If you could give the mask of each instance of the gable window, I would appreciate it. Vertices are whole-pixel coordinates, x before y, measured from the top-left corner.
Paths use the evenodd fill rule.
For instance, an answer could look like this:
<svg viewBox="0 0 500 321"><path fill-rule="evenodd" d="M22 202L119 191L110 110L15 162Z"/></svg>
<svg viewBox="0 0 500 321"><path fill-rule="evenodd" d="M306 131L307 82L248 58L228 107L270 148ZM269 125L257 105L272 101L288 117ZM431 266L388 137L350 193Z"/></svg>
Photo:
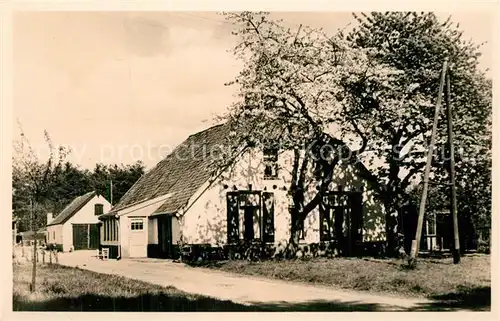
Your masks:
<svg viewBox="0 0 500 321"><path fill-rule="evenodd" d="M99 215L103 214L103 204L95 204L94 207L95 211L95 215Z"/></svg>
<svg viewBox="0 0 500 321"><path fill-rule="evenodd" d="M278 177L278 149L274 148L265 148L263 151L264 173L264 179L277 179Z"/></svg>

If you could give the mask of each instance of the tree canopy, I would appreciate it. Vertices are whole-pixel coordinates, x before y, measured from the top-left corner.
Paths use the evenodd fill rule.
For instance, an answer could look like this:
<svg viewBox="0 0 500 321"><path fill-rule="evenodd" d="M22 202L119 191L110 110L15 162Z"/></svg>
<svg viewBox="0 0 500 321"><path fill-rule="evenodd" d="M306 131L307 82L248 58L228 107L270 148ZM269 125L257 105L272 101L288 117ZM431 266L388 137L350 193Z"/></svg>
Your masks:
<svg viewBox="0 0 500 321"><path fill-rule="evenodd" d="M45 136L50 151L48 161L42 161L31 146L29 141L21 128L21 137L14 142L12 185L13 189L13 215L19 219L19 227L21 231L30 229L31 206L33 206L34 220L34 230L46 225L46 214L51 212L56 215L62 211L73 199L90 191L95 191L111 202L110 187L111 180L113 183L113 204L118 201L144 172L144 165L140 162L130 165L113 165L97 164L93 170L83 169L65 160L70 151L64 148L55 149L49 135L46 131Z"/></svg>
<svg viewBox="0 0 500 321"><path fill-rule="evenodd" d="M472 207L479 209L474 203L479 203L483 213L489 210L486 200L491 198L488 185L490 178L488 169L491 163L491 82L479 68L480 45L464 40L458 24L454 24L450 18L443 22L439 21L434 13L400 12L375 13L354 15L359 25L345 37L354 48L374 48L372 58L399 71L394 80L394 90L375 95L367 95L353 111L358 116L356 121L371 136L369 145L375 151L372 155L384 161L377 169L377 178L386 182L384 193L388 209L397 211L401 203L409 200L408 190L415 187L425 166L425 155L429 139L443 61L448 56L449 66L447 71L451 85L450 101L453 109L453 127L455 136L457 179L460 192L478 196L475 201L462 199L460 208ZM433 183L448 183L448 153L445 108L443 108L439 124L437 146L434 160ZM472 179L472 175L481 175L481 183L473 185L466 183ZM354 95L358 95L359 87L346 88ZM400 99L401 103L394 103Z"/></svg>
<svg viewBox="0 0 500 321"><path fill-rule="evenodd" d="M390 248L395 246L395 239L398 228L398 214L402 205L413 199L409 192L417 184L425 165L425 155L430 135L443 60L448 56L450 63L448 72L451 82L451 101L457 150L457 181L465 194L476 188L477 200L467 205L477 211L490 200L489 167L491 163L491 82L478 67L479 45L464 40L458 25L453 24L451 19L441 23L433 13L395 12L354 15L358 25L345 35L343 31L333 35L301 25L294 29L284 27L280 21L274 21L265 13L225 13L227 19L235 24L233 34L238 37L238 43L233 52L245 65L231 85L238 86L240 100L230 107L226 118L253 123L252 139L256 142L265 142L269 137L278 138L281 147L294 149L296 154L292 172L292 190L302 218L317 204L305 202L300 190L304 188L304 170L312 163L321 170L315 172L322 188L318 195L327 188L333 166L338 162L339 153L325 157L314 157L314 147L308 155L297 152L299 147L330 144L355 152L354 162L360 159L371 169L363 173L365 178L373 183L386 208L386 230ZM439 184L448 180L447 171L446 118L442 115L439 125L438 141L432 179ZM471 187L465 183L477 174L481 175L481 184ZM445 152L440 158L438 151Z"/></svg>

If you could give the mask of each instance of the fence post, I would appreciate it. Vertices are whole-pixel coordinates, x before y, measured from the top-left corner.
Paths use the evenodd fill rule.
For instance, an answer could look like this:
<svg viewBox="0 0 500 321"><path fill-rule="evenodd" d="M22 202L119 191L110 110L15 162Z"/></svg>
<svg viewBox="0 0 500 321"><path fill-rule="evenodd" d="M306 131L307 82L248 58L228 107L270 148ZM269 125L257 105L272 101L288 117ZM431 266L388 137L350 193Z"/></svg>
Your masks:
<svg viewBox="0 0 500 321"><path fill-rule="evenodd" d="M45 264L45 257L46 253L45 250L42 249L42 264Z"/></svg>

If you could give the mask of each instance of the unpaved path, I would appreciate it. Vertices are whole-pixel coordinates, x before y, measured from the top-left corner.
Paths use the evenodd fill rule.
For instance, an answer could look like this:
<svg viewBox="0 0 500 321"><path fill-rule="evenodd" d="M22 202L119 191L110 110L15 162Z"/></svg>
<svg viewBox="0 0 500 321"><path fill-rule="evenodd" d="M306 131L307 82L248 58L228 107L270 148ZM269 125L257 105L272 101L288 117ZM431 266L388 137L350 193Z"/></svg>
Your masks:
<svg viewBox="0 0 500 321"><path fill-rule="evenodd" d="M423 299L413 299L340 290L329 288L255 277L236 275L224 272L200 268L193 268L180 263L174 263L168 260L142 259L130 259L102 261L94 257L95 251L79 251L72 253L60 254L59 263L64 265L82 268L100 273L113 274L164 286L173 286L184 291L249 305L257 304L290 306L294 304L308 305L312 307L318 304L333 306L350 306L355 310L359 306L361 310L371 307L375 310L395 311L414 310L421 306L429 305L430 301Z"/></svg>

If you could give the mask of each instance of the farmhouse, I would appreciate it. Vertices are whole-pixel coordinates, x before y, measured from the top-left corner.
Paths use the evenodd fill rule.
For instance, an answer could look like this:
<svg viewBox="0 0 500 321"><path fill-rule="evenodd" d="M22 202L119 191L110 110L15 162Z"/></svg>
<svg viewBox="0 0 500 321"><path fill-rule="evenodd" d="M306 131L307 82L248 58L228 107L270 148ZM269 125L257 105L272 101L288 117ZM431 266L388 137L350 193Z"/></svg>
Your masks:
<svg viewBox="0 0 500 321"><path fill-rule="evenodd" d="M103 197L93 191L77 197L67 206L63 210L60 214L53 218L51 213L47 213L47 244L54 246L60 251L64 252L83 249L97 249L99 244L99 238L98 215L102 214L109 211L111 207L110 203Z"/></svg>
<svg viewBox="0 0 500 321"><path fill-rule="evenodd" d="M249 242L256 241L263 242L277 251L286 245L290 236L290 221L289 206L293 206L289 193L291 164L294 152L248 148L239 154L230 165L219 167L211 152L226 144L232 133L226 123L205 130L190 136L170 154L142 176L110 211L98 217L102 221L100 247L109 249L110 258L143 257L174 258L178 255L179 245L202 246L225 249L245 241ZM300 232L300 244L320 246L342 240L348 254L355 248L367 243L385 241L385 215L383 207L375 198L367 183L358 177L358 166L342 164L336 167L330 191L324 198L323 202L308 215ZM317 193L316 186L313 181L309 186L309 194Z"/></svg>

